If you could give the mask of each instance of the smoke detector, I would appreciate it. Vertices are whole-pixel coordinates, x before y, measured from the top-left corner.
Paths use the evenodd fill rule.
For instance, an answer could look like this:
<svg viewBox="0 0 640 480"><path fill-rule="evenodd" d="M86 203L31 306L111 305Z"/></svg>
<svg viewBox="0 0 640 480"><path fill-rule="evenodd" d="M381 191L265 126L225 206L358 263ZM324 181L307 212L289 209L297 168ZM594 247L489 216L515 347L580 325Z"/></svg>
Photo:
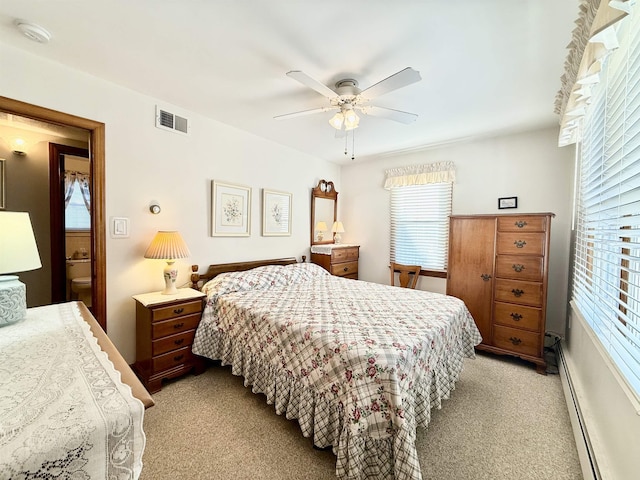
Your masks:
<svg viewBox="0 0 640 480"><path fill-rule="evenodd" d="M16 20L15 23L16 27L20 30L22 34L31 40L36 42L45 44L49 42L51 38L51 34L47 30L42 27L38 25L21 20Z"/></svg>

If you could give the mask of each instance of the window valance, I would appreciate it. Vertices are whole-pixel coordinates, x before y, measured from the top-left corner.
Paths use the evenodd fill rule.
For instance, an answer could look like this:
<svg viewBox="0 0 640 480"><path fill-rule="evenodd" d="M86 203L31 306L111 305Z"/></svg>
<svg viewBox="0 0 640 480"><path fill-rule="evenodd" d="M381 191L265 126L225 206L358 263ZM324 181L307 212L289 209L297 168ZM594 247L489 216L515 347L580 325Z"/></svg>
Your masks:
<svg viewBox="0 0 640 480"><path fill-rule="evenodd" d="M559 114L561 126L558 145L563 146L578 142L580 133L581 119L590 102L591 94L591 86L600 81L599 75L602 62L610 51L618 47L618 42L616 34L616 24L627 15L635 2L627 0L582 0L576 26L572 34L572 39L568 46L569 51L565 64L565 71L561 78L562 85L556 97L555 106L555 112Z"/></svg>
<svg viewBox="0 0 640 480"><path fill-rule="evenodd" d="M425 185L423 184L455 182L455 171L453 162L441 162L421 165L414 165L385 170L385 176L384 189L389 190L395 187L414 185Z"/></svg>

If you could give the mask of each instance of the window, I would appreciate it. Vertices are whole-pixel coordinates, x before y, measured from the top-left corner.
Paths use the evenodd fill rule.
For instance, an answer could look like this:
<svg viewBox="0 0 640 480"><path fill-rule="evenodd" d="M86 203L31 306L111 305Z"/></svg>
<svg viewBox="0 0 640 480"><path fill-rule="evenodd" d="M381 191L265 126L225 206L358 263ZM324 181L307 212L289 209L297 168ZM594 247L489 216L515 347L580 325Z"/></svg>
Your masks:
<svg viewBox="0 0 640 480"><path fill-rule="evenodd" d="M619 24L618 36L620 44L618 49L612 51L603 62L599 83L593 86L591 104L586 111L578 153L578 173L575 232L576 236L572 294L574 302L597 336L631 389L640 397L640 11L636 7L629 16Z"/></svg>
<svg viewBox="0 0 640 480"><path fill-rule="evenodd" d="M449 218L452 204L452 188L455 177L453 162L443 162L392 169L385 171L385 189L391 190L390 220L391 226L391 245L390 260L397 263L419 265L426 270L446 270L448 250Z"/></svg>
<svg viewBox="0 0 640 480"><path fill-rule="evenodd" d="M78 172L65 171L65 230L91 230L90 206L89 176Z"/></svg>

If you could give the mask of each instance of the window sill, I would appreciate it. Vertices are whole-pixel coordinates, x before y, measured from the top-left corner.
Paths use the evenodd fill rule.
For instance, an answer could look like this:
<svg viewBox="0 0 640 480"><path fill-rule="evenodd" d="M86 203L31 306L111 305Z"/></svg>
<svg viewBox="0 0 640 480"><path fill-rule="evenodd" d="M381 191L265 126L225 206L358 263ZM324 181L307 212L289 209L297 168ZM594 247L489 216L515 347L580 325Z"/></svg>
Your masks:
<svg viewBox="0 0 640 480"><path fill-rule="evenodd" d="M420 276L434 277L437 278L447 278L447 272L444 270L432 270L424 269L420 271Z"/></svg>

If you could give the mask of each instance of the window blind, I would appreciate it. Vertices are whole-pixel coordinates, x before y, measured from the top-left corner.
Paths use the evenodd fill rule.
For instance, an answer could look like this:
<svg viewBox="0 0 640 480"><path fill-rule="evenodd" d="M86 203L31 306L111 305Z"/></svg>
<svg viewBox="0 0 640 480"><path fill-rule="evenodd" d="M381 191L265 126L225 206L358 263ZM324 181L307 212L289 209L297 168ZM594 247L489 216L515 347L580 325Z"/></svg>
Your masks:
<svg viewBox="0 0 640 480"><path fill-rule="evenodd" d="M603 62L600 83L593 86L591 104L586 111L578 153L578 181L576 209L576 238L572 293L574 302L600 340L632 390L640 399L640 12L637 7L620 24L618 31L619 48L611 52Z"/></svg>
<svg viewBox="0 0 640 480"><path fill-rule="evenodd" d="M390 216L391 220L391 261L402 264L421 265L422 269L446 270L448 251L449 217L451 213L452 197L452 182L397 187L391 190Z"/></svg>

